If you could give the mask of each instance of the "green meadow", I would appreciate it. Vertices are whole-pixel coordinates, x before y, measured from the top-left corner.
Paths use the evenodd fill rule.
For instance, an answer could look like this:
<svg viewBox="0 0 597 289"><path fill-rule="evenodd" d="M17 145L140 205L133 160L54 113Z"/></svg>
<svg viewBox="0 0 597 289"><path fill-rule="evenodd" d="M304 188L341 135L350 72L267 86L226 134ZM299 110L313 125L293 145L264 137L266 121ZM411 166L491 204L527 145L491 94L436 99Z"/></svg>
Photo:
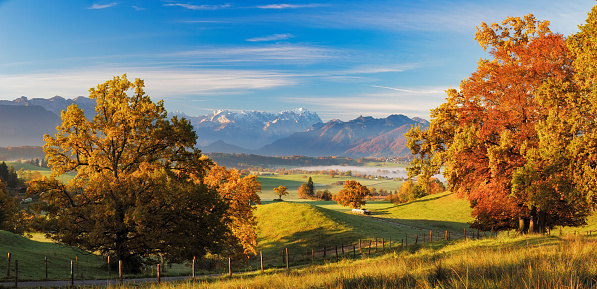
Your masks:
<svg viewBox="0 0 597 289"><path fill-rule="evenodd" d="M459 234L469 226L471 209L467 201L449 192L428 196L410 203L397 205L384 201L368 201L365 207L373 212L372 216L354 215L349 209L332 202L298 199L296 189L311 176L318 189L328 189L334 193L342 188L336 181L356 179L365 185L395 191L402 182L390 180L364 179L324 175L259 176L263 190L261 196L264 204L256 206L255 214L258 220L258 252L263 253L265 272L260 271L259 256L250 258L248 263L236 260L233 269L240 273L228 278L226 260L212 256L199 262L197 274L221 273L220 277L198 277L198 280L164 284L146 284L133 287L162 288L450 288L590 288L596 286L597 266L597 232L597 220L595 216L589 218L587 226L580 228L557 228L548 236L519 236L503 233L496 237L477 240L464 240ZM11 253L12 261L19 260L19 275L21 280L45 280L45 258L48 258L48 280L69 279L71 259L76 263L77 279L102 279L108 276L105 257L78 249L53 243L40 234L33 234L31 239L0 231L0 275L3 281L13 280L4 276L7 269L6 254ZM190 275L190 265L186 263L166 266L165 276ZM280 184L291 188L291 195L283 197L284 202L271 202L277 197L271 190ZM368 242L376 239L385 241L384 252L367 251ZM283 254L288 248L292 269L286 271ZM334 248L345 248L346 252L335 259ZM454 234L452 240L444 241L444 230ZM143 276L154 276L154 272L149 267ZM429 230L433 233L434 242L428 242ZM324 247L328 250L326 258L321 254ZM316 254L315 263L311 264L311 254ZM355 249L360 240L363 245L363 249ZM409 246L402 246L407 238ZM24 169L34 169L23 164Z"/></svg>

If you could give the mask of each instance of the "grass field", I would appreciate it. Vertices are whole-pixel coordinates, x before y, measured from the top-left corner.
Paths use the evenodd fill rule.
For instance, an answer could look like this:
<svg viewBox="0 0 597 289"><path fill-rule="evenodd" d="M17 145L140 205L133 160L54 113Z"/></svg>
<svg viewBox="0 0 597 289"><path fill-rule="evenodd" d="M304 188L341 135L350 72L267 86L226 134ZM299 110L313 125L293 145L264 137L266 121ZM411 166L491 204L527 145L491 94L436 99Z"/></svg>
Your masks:
<svg viewBox="0 0 597 289"><path fill-rule="evenodd" d="M257 272L229 278L214 278L196 282L179 283L161 286L145 285L138 287L161 288L388 288L591 288L596 286L597 266L597 232L588 237L587 230L597 230L597 217L591 215L585 228L563 228L561 236L558 228L549 236L507 236L502 233L499 237L474 241L456 240L448 241L435 239L433 243L413 245L406 250L398 245L408 236L410 245L413 241L412 236L428 234L429 230L459 232L468 227L471 209L468 202L448 192L425 197L414 202L398 205L383 201L368 201L365 207L373 212L372 217L352 214L349 209L332 202L316 201L298 199L295 190L281 202L267 201L278 197L265 191L279 185L297 186L308 180L302 175L259 177L265 190L261 195L265 204L256 206L258 245L257 250L263 252L267 269L264 274ZM21 280L44 280L44 256L50 260L48 279L68 279L71 261L78 257L79 278L99 279L108 277L104 258L75 248L54 244L38 234L29 239L0 231L0 260L0 277L6 272L6 253L11 252L13 261L18 258ZM337 264L334 259L319 260L316 265L311 265L307 255L313 250L357 243L359 239L370 240L376 238L391 239L394 245L391 253L342 258ZM312 175L317 189L327 188L334 192L340 189L334 182L355 178ZM356 179L366 185L395 191L401 182L384 180ZM289 248L295 267L289 273L274 267L283 267L282 253L285 248ZM167 267L167 275L189 274L190 269L187 263ZM240 270L254 270L259 267L253 257L251 267L234 266ZM228 270L222 261L217 272ZM197 273L208 273L200 268ZM398 223L406 226L393 224L386 221Z"/></svg>
<svg viewBox="0 0 597 289"><path fill-rule="evenodd" d="M273 192L273 188L283 185L288 188L289 195L283 197L284 200L295 201L305 201L298 198L298 190L301 184L307 183L309 176L313 180L316 191L328 189L333 194L334 194L341 190L343 186L335 184L336 182L350 180L355 180L371 189L372 188L388 190L394 191L398 190L402 183L402 181L381 179L367 179L355 177L339 176L332 177L328 175L304 174L296 174L292 175L259 176L258 179L261 183L262 187L262 191L260 194L262 201L268 202L279 197Z"/></svg>
<svg viewBox="0 0 597 289"><path fill-rule="evenodd" d="M43 176L49 177L52 173L50 169L48 168L44 168L37 166L29 164L27 164L19 162L5 162L7 166L11 166L12 165L15 170L18 171L23 168L26 172L38 172ZM63 182L67 182L74 177L75 173L67 173L67 174L60 176L61 177L57 178Z"/></svg>
<svg viewBox="0 0 597 289"><path fill-rule="evenodd" d="M215 278L161 285L155 284L144 285L143 288L594 288L597 284L597 242L595 238L569 236L561 238L551 236L535 236L507 237L503 236L495 239L486 239L478 241L461 240L450 243L438 242L433 246L419 246L404 250L399 248L390 253L357 259L344 259L337 263L294 268L288 272L282 269L268 270L263 274L259 272L239 276Z"/></svg>

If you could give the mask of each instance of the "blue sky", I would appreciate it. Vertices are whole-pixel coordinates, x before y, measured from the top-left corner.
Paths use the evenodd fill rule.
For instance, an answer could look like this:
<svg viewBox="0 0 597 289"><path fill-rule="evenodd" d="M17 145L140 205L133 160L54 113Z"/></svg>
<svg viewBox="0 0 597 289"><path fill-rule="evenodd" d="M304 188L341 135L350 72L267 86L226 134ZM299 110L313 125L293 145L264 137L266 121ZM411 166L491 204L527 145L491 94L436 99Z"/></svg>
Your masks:
<svg viewBox="0 0 597 289"><path fill-rule="evenodd" d="M302 107L317 112L324 121L336 118L347 121L360 115L381 117L397 113L429 119L429 110L443 102L446 88L455 87L475 70L477 61L486 55L474 40L475 27L482 22L497 22L508 16L523 16L531 12L539 19L550 20L552 31L568 35L577 31L596 1L590 0L568 1L376 1L184 1L116 0L98 1L76 0L0 0L0 99L14 99L21 96L48 98L58 95L67 98L88 95L88 89L117 75L127 74L131 78L145 79L147 93L155 100L163 99L168 111L181 111L191 116L206 114L216 109L251 110L274 112Z"/></svg>

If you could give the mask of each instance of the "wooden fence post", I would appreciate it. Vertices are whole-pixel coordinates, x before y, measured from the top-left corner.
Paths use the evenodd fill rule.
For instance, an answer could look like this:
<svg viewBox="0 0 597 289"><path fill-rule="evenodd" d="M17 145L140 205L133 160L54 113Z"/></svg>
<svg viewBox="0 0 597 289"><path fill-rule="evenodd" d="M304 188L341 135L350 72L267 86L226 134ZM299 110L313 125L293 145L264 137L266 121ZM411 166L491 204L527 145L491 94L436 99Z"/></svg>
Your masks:
<svg viewBox="0 0 597 289"><path fill-rule="evenodd" d="M286 265L288 271L289 269L289 251L287 247L286 249Z"/></svg>
<svg viewBox="0 0 597 289"><path fill-rule="evenodd" d="M107 257L108 271L108 277L111 278L111 267L110 260L110 256Z"/></svg>
<svg viewBox="0 0 597 289"><path fill-rule="evenodd" d="M10 273L11 261L11 253L8 253L7 271L7 278L10 277Z"/></svg>
<svg viewBox="0 0 597 289"><path fill-rule="evenodd" d="M415 243L416 245L418 242L418 234L416 234Z"/></svg>
<svg viewBox="0 0 597 289"><path fill-rule="evenodd" d="M430 237L429 241L431 244L432 240L432 231L429 231L429 235Z"/></svg>
<svg viewBox="0 0 597 289"><path fill-rule="evenodd" d="M343 243L341 246L342 255L346 254L345 253Z"/></svg>
<svg viewBox="0 0 597 289"><path fill-rule="evenodd" d="M407 247L408 243L408 236L409 235L405 234L405 244Z"/></svg>
<svg viewBox="0 0 597 289"><path fill-rule="evenodd" d="M228 260L229 273L229 277L232 277L231 261L231 257L229 257Z"/></svg>
<svg viewBox="0 0 597 289"><path fill-rule="evenodd" d="M156 271L157 273L157 277L158 283L161 283L161 267L159 262L157 265Z"/></svg>
<svg viewBox="0 0 597 289"><path fill-rule="evenodd" d="M262 274L264 272L263 259L263 254L261 250L260 253L260 261Z"/></svg>
<svg viewBox="0 0 597 289"><path fill-rule="evenodd" d="M360 238L359 240L359 244L360 254L362 254L362 243Z"/></svg>
<svg viewBox="0 0 597 289"><path fill-rule="evenodd" d="M315 259L315 254L313 248L312 251L311 258L312 256L311 260L312 258L312 263L314 263Z"/></svg>
<svg viewBox="0 0 597 289"><path fill-rule="evenodd" d="M120 285L123 285L123 281L122 266L122 260L119 260L119 275Z"/></svg>
<svg viewBox="0 0 597 289"><path fill-rule="evenodd" d="M324 260L326 257L327 253L327 249L325 245L324 244L324 249L323 254Z"/></svg>
<svg viewBox="0 0 597 289"><path fill-rule="evenodd" d="M375 251L377 254L378 250L378 239L376 236L375 241Z"/></svg>
<svg viewBox="0 0 597 289"><path fill-rule="evenodd" d="M71 287L74 287L74 267L73 262L71 259L70 266L70 275L71 283Z"/></svg>
<svg viewBox="0 0 597 289"><path fill-rule="evenodd" d="M385 252L385 238L382 238L382 252Z"/></svg>
<svg viewBox="0 0 597 289"><path fill-rule="evenodd" d="M369 242L368 251L369 256L371 253L371 239Z"/></svg>
<svg viewBox="0 0 597 289"><path fill-rule="evenodd" d="M448 240L448 232L446 229L445 234L445 240Z"/></svg>
<svg viewBox="0 0 597 289"><path fill-rule="evenodd" d="M18 260L15 260L15 288L18 288Z"/></svg>
<svg viewBox="0 0 597 289"><path fill-rule="evenodd" d="M192 266L192 280L195 280L195 270L196 256L193 257Z"/></svg>
<svg viewBox="0 0 597 289"><path fill-rule="evenodd" d="M75 259L76 265L76 276L79 277L80 277L79 270L78 257L77 255Z"/></svg>
<svg viewBox="0 0 597 289"><path fill-rule="evenodd" d="M47 257L46 255L44 259L45 263L45 278L47 281L48 277L48 264Z"/></svg>
<svg viewBox="0 0 597 289"><path fill-rule="evenodd" d="M353 244L353 256L356 256L356 245Z"/></svg>

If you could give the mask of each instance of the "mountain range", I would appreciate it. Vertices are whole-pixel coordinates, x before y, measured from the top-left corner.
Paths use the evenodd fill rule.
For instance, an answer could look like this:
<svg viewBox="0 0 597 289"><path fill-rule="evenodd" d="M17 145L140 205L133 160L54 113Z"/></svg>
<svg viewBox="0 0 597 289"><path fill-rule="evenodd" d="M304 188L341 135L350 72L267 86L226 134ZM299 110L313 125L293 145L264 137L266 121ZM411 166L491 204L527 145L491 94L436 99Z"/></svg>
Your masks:
<svg viewBox="0 0 597 289"><path fill-rule="evenodd" d="M258 154L265 155L289 155L293 154L311 156L381 157L404 156L410 155L410 151L406 145L407 141L404 135L414 125L425 127L429 125L428 121L418 118L409 118L403 115L391 115L386 118L360 117L347 122L332 120L324 124L316 124L307 131L294 134L288 137L280 139L260 149Z"/></svg>
<svg viewBox="0 0 597 289"><path fill-rule="evenodd" d="M306 131L313 125L322 122L318 115L301 108L289 111L283 111L275 114L273 113L254 111L247 111L235 112L228 110L220 110L214 111L210 114L201 116L188 116L182 113L173 113L189 120L193 126L198 136L198 145L205 146L216 142L220 144L223 142L229 144L233 144L249 150L253 150L258 149L279 139L292 135L293 133Z"/></svg>
<svg viewBox="0 0 597 289"><path fill-rule="evenodd" d="M411 151L406 147L405 133L414 125L425 127L429 125L428 121L417 118L410 118L403 115L391 115L386 118L360 117L346 122L336 119L323 123L316 113L300 108L292 110L273 113L254 111L246 111L236 112L228 110L218 110L206 115L190 116L177 112L171 114L189 119L198 136L198 145L204 152L249 153L270 156L302 155L315 157L320 156L375 157L409 156ZM60 112L72 104L76 104L84 110L87 118L92 119L95 109L95 101L85 97L67 99L57 96L49 99L21 97L12 101L0 100L0 146L36 146L43 145L42 134L54 134L56 126L60 124Z"/></svg>

